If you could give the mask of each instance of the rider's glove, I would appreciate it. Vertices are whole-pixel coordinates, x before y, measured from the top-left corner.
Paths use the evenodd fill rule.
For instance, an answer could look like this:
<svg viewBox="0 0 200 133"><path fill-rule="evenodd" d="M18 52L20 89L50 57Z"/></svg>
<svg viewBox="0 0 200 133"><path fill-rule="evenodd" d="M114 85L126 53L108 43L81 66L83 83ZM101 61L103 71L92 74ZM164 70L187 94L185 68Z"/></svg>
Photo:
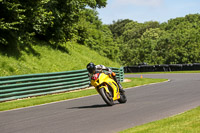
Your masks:
<svg viewBox="0 0 200 133"><path fill-rule="evenodd" d="M115 72L112 72L112 76L115 77L116 76Z"/></svg>

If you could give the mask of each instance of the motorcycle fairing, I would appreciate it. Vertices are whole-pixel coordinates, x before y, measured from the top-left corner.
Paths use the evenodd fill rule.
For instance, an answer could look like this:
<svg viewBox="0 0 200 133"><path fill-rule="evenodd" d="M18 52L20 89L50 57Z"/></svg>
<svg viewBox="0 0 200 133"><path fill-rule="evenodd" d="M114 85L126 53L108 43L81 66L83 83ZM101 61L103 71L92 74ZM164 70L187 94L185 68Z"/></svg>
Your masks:
<svg viewBox="0 0 200 133"><path fill-rule="evenodd" d="M118 100L120 97L119 88L116 82L111 78L107 75L103 73L99 73L101 74L98 74L98 78L92 78L91 82L91 86L92 85L97 89L99 89L103 87L104 87L107 92L109 93L108 84L113 90L113 100ZM96 77L97 77L97 75L93 75ZM100 92L98 90L96 91Z"/></svg>

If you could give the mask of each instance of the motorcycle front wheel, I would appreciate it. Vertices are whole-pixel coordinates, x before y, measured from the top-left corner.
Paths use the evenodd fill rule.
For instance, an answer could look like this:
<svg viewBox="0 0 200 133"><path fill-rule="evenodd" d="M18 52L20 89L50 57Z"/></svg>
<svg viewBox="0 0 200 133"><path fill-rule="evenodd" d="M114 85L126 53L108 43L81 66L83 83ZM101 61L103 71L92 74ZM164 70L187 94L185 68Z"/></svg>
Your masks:
<svg viewBox="0 0 200 133"><path fill-rule="evenodd" d="M100 88L99 92L101 96L106 103L106 104L110 106L114 105L114 102L111 94L106 91L104 87Z"/></svg>

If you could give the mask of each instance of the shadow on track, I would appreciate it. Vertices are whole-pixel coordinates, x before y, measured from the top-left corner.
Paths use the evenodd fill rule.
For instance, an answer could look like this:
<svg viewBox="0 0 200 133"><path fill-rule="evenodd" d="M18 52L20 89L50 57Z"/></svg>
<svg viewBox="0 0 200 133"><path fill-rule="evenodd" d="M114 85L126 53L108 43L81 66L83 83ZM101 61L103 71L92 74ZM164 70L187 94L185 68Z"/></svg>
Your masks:
<svg viewBox="0 0 200 133"><path fill-rule="evenodd" d="M94 108L98 108L111 107L111 106L106 105L108 104L100 104L102 105L98 105L84 106L77 107L67 108L68 109L81 109Z"/></svg>

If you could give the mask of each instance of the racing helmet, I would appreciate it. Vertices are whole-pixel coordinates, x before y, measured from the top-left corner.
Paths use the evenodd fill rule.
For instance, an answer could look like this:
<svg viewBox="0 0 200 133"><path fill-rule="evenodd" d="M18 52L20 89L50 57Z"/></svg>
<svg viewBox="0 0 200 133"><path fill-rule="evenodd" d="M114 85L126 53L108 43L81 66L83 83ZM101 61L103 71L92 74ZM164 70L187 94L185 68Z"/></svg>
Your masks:
<svg viewBox="0 0 200 133"><path fill-rule="evenodd" d="M95 67L94 63L90 62L92 63L90 63L87 65L87 69L89 73L94 73L95 71Z"/></svg>

